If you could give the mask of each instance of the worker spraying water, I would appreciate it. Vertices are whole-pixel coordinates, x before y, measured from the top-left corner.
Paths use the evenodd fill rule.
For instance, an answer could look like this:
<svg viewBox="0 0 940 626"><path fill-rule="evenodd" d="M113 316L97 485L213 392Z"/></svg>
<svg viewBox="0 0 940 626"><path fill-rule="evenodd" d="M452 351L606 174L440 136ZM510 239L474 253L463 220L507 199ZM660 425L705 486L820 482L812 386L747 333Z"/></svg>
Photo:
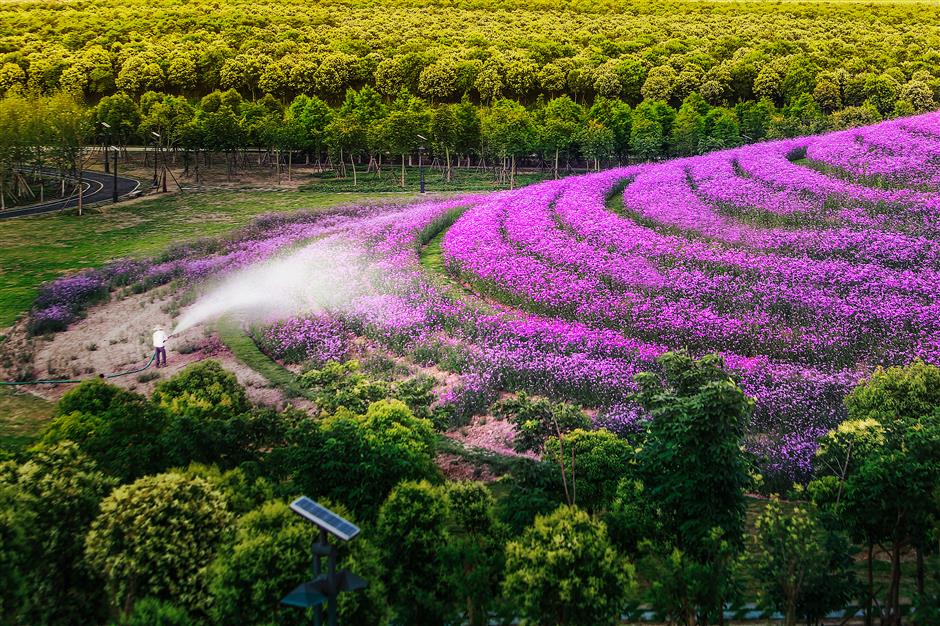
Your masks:
<svg viewBox="0 0 940 626"><path fill-rule="evenodd" d="M166 367L166 341L176 335L167 335L161 324L154 327L152 340L155 351L154 360L157 368Z"/></svg>

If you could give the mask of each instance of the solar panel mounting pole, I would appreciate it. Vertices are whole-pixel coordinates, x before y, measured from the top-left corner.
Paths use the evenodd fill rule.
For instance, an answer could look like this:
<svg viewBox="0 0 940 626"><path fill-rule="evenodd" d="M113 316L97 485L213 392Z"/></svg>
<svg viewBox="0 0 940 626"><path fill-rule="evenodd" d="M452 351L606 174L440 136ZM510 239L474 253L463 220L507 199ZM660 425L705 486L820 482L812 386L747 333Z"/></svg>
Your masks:
<svg viewBox="0 0 940 626"><path fill-rule="evenodd" d="M306 497L302 496L290 504L291 509L319 528L318 536L313 545L314 556L312 566L313 579L301 584L280 601L284 604L304 608L314 608L314 626L323 626L323 605L327 604L327 614L328 626L338 626L338 594L342 592L358 591L367 587L367 582L349 570L337 571L337 547L329 543L329 535L333 535L342 541L348 541L358 535L360 528ZM327 557L327 572L323 572L322 557Z"/></svg>

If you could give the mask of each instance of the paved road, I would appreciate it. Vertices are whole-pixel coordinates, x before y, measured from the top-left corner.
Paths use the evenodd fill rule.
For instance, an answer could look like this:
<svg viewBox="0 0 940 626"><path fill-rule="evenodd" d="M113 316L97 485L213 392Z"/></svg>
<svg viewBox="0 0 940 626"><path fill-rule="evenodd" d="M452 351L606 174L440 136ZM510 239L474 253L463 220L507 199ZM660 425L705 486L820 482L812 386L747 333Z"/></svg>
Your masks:
<svg viewBox="0 0 940 626"><path fill-rule="evenodd" d="M86 171L82 174L86 189L83 195L83 204L86 205L104 201L111 201L113 194L113 174L108 174L92 171ZM78 206L78 196L73 194L69 197L0 212L0 220L46 213ZM119 198L138 189L140 184L137 180L123 177L119 175L117 181L117 189Z"/></svg>

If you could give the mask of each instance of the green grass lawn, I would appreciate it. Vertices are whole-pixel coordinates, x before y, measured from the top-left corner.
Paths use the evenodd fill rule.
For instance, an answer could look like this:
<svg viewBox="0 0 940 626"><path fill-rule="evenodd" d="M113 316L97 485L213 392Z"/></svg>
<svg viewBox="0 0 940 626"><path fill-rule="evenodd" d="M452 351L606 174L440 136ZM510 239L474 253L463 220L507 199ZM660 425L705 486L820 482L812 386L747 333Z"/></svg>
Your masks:
<svg viewBox="0 0 940 626"><path fill-rule="evenodd" d="M100 265L115 258L153 254L174 243L223 233L248 223L255 215L275 211L287 211L305 208L325 208L384 196L342 193L310 194L293 191L212 191L161 196L91 211L80 217L71 211L33 217L0 221L0 328L7 326L30 307L40 284L70 271ZM400 193L388 197L403 200Z"/></svg>
<svg viewBox="0 0 940 626"><path fill-rule="evenodd" d="M351 168L347 167L347 178L339 178L332 169L310 175L309 182L301 186L303 191L397 192L418 192L420 183L420 169L414 166L406 167L404 190L400 185L401 166L384 165L381 174L365 171L365 167L361 165L354 184ZM432 169L426 166L424 171L426 192L490 191L510 188L508 179L500 183L494 176L492 170L481 171L477 167L465 168L452 167L451 181L446 181L441 169L436 167ZM518 172L513 183L519 187L552 178L551 170ZM568 174L584 174L583 169Z"/></svg>
<svg viewBox="0 0 940 626"><path fill-rule="evenodd" d="M21 448L31 443L35 439L37 434L51 417L54 405L42 399L24 392L18 392L8 388L0 387L0 449L12 450Z"/></svg>

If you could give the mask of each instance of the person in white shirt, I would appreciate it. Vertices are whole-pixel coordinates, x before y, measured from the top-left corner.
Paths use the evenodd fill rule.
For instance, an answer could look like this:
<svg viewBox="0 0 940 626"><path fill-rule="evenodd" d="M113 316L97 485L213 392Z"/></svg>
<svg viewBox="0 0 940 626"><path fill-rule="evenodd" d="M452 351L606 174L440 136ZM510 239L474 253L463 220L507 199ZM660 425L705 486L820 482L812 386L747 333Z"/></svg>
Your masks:
<svg viewBox="0 0 940 626"><path fill-rule="evenodd" d="M166 350L165 345L168 338L167 334L163 330L162 326L159 325L155 327L152 339L155 352L156 367L161 368L161 357L162 359L162 366L166 367Z"/></svg>

